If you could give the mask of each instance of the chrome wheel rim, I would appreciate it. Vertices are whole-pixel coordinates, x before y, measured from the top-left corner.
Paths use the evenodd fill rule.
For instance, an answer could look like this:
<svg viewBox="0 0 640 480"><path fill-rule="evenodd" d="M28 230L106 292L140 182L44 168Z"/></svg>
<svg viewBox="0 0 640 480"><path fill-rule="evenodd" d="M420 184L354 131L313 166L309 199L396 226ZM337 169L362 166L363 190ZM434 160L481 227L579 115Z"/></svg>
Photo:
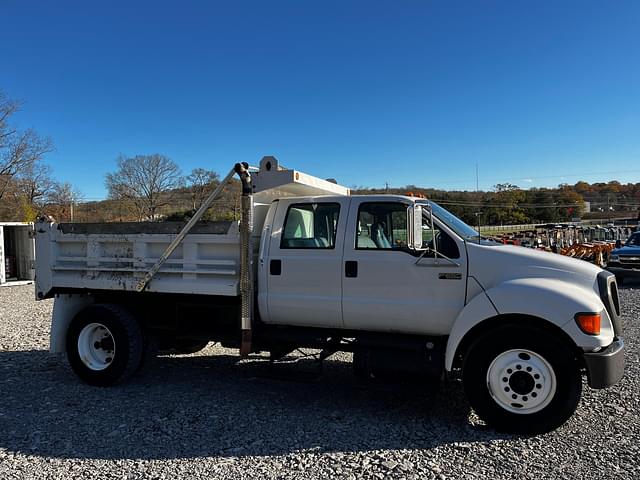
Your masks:
<svg viewBox="0 0 640 480"><path fill-rule="evenodd" d="M90 323L83 328L78 337L77 347L80 358L84 365L94 371L100 371L106 369L112 362L115 355L115 343L113 335L107 327L99 323Z"/></svg>
<svg viewBox="0 0 640 480"><path fill-rule="evenodd" d="M552 367L544 357L532 351L524 349L514 349L499 354L489 366L486 379L489 392L496 403L509 412L520 414L532 414L545 408L551 401L555 394L557 383L556 377Z"/></svg>

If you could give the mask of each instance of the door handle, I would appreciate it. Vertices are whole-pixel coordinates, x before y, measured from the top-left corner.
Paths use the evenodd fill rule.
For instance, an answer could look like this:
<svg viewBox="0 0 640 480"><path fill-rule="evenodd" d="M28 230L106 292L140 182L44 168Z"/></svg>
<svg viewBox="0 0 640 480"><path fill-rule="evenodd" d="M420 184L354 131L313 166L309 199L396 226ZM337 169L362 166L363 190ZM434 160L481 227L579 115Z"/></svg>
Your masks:
<svg viewBox="0 0 640 480"><path fill-rule="evenodd" d="M358 275L358 262L356 261L345 261L345 277L350 278L356 278Z"/></svg>
<svg viewBox="0 0 640 480"><path fill-rule="evenodd" d="M273 275L281 275L282 269L282 263L280 259L274 259L270 260L270 274Z"/></svg>

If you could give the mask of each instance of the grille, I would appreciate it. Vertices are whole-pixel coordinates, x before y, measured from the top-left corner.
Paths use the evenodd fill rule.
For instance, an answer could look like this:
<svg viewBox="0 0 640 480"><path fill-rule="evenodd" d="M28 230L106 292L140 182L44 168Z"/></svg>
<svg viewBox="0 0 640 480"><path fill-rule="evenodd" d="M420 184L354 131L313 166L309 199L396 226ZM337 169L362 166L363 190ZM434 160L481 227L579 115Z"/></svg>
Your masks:
<svg viewBox="0 0 640 480"><path fill-rule="evenodd" d="M616 282L610 282L609 285L609 295L612 300L615 311L618 316L620 315L620 310L618 293L617 284Z"/></svg>
<svg viewBox="0 0 640 480"><path fill-rule="evenodd" d="M622 265L626 265L636 267L640 267L640 255L619 255L619 260Z"/></svg>
<svg viewBox="0 0 640 480"><path fill-rule="evenodd" d="M599 289L600 297L612 321L614 329L614 333L617 337L622 335L622 329L620 317L620 311L617 285L615 281L615 277L611 272L603 271L598 274L597 281Z"/></svg>

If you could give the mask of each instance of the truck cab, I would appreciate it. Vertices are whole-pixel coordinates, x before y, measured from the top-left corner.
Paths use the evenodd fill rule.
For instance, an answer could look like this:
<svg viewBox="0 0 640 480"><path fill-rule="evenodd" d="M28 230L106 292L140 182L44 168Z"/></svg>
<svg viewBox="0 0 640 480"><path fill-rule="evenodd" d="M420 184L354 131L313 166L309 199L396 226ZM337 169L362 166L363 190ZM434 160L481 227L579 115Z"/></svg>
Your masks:
<svg viewBox="0 0 640 480"><path fill-rule="evenodd" d="M293 197L274 202L264 225L258 264L258 295L261 320L267 324L298 325L423 335L446 335L466 302L467 261L464 240L442 222L435 220L433 230L428 223L428 217L420 218L420 248L410 247L411 226L416 200L408 197L385 195L342 197ZM447 257L426 255L435 240L438 245L437 251Z"/></svg>

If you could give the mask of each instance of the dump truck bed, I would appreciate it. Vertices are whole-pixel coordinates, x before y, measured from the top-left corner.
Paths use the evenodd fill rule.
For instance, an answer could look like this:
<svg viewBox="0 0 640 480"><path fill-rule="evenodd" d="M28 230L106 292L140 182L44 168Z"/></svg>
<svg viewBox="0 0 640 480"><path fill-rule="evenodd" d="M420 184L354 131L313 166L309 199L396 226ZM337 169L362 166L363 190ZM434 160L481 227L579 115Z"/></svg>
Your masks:
<svg viewBox="0 0 640 480"><path fill-rule="evenodd" d="M184 222L88 223L83 224L38 222L35 227L37 239L36 294L39 298L47 298L58 292L73 290L105 290L134 291L137 283L154 264L184 226ZM240 249L238 222L222 221L218 222L201 222L195 226L163 265L147 287L147 291L155 292L233 296L239 295L239 269Z"/></svg>

